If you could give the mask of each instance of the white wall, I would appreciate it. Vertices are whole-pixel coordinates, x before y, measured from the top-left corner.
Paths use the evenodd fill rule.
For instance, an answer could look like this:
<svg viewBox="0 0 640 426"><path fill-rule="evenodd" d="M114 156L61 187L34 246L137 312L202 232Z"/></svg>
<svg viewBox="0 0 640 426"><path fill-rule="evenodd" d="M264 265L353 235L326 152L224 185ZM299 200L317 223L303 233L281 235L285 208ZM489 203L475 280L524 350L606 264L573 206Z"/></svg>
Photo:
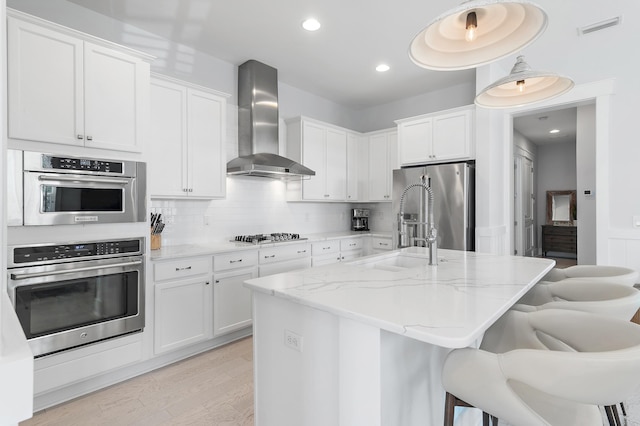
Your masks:
<svg viewBox="0 0 640 426"><path fill-rule="evenodd" d="M577 186L576 157L576 143L575 141L558 144L543 145L538 147L537 158L537 182L538 184L536 197L538 201L537 206L536 218L538 223L542 224L546 223L546 192L560 190L576 190ZM577 206L578 210L581 206Z"/></svg>
<svg viewBox="0 0 640 426"><path fill-rule="evenodd" d="M594 104L577 107L576 163L577 167L576 172L577 190L576 199L578 228L577 226L578 264L596 264L596 235L594 231L596 227L596 207L597 195L595 191L596 180L595 175L596 166L595 151L595 117L596 113ZM592 195L586 195L584 191L590 191Z"/></svg>

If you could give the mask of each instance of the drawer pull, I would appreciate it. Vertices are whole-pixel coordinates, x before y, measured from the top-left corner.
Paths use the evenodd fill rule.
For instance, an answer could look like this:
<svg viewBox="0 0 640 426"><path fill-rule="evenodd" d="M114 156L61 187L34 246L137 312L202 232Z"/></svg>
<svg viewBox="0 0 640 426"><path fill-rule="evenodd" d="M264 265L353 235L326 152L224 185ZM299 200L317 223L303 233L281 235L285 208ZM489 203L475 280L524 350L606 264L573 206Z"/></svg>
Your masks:
<svg viewBox="0 0 640 426"><path fill-rule="evenodd" d="M175 269L176 271L177 272L185 270L191 270L192 268L193 267L190 266L186 267L178 268L178 267Z"/></svg>
<svg viewBox="0 0 640 426"><path fill-rule="evenodd" d="M326 250L332 248L330 246L328 247L324 247L321 249Z"/></svg>
<svg viewBox="0 0 640 426"><path fill-rule="evenodd" d="M306 253L306 248L305 250L297 251L298 254Z"/></svg>
<svg viewBox="0 0 640 426"><path fill-rule="evenodd" d="M275 258L276 256L274 253L273 255L267 256L265 254L264 258L266 259L271 258Z"/></svg>
<svg viewBox="0 0 640 426"><path fill-rule="evenodd" d="M243 259L240 259L236 260L230 260L229 263L233 263L242 262Z"/></svg>
<svg viewBox="0 0 640 426"><path fill-rule="evenodd" d="M379 242L379 245L383 246L387 246L390 244L386 243Z"/></svg>
<svg viewBox="0 0 640 426"><path fill-rule="evenodd" d="M220 280L215 280L215 283L220 283Z"/></svg>
<svg viewBox="0 0 640 426"><path fill-rule="evenodd" d="M207 281L206 280L205 285L210 285L210 283L211 282Z"/></svg>
<svg viewBox="0 0 640 426"><path fill-rule="evenodd" d="M354 243L350 243L349 246L355 246L358 244Z"/></svg>

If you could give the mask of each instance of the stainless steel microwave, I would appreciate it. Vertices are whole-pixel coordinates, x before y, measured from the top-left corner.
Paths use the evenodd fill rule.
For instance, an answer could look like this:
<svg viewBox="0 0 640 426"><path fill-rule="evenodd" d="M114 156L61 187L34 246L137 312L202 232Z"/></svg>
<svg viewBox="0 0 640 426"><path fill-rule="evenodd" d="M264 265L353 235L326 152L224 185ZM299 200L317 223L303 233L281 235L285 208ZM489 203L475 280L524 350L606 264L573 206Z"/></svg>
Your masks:
<svg viewBox="0 0 640 426"><path fill-rule="evenodd" d="M101 223L116 223L145 222L147 218L146 211L146 164L141 162L78 157L27 151L9 151L8 158L8 201L10 205L7 222L11 226L63 225Z"/></svg>

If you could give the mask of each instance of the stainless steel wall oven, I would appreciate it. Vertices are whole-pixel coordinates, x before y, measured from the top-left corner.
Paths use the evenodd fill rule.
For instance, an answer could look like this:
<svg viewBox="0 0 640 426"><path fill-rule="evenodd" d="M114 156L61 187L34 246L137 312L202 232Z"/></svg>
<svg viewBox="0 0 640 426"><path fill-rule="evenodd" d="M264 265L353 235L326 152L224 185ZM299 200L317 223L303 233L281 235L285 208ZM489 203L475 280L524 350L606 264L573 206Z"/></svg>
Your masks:
<svg viewBox="0 0 640 426"><path fill-rule="evenodd" d="M24 205L22 209L9 210L8 225L63 225L67 224L143 222L147 220L146 209L146 164L142 162L75 157L26 151L22 152L9 153L10 165L20 161L22 165L13 165L10 169L22 168L22 173L10 173L8 177L9 181L9 200L16 204Z"/></svg>
<svg viewBox="0 0 640 426"><path fill-rule="evenodd" d="M9 247L8 276L8 291L15 310L34 355L41 356L114 337L143 330L145 323L144 294L145 276L144 237L135 239L95 241L60 244L45 244Z"/></svg>

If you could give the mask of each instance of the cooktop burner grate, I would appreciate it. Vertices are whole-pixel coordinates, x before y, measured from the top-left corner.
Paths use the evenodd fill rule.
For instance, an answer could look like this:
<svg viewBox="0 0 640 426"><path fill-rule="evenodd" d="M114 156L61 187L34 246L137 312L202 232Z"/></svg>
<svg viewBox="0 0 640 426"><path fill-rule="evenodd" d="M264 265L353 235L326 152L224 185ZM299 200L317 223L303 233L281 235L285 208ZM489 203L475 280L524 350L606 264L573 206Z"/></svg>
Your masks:
<svg viewBox="0 0 640 426"><path fill-rule="evenodd" d="M308 238L301 238L300 234L290 233L272 233L270 234L240 235L234 237L234 239L230 242L241 242L253 244L260 244L282 242L297 240L305 240Z"/></svg>

